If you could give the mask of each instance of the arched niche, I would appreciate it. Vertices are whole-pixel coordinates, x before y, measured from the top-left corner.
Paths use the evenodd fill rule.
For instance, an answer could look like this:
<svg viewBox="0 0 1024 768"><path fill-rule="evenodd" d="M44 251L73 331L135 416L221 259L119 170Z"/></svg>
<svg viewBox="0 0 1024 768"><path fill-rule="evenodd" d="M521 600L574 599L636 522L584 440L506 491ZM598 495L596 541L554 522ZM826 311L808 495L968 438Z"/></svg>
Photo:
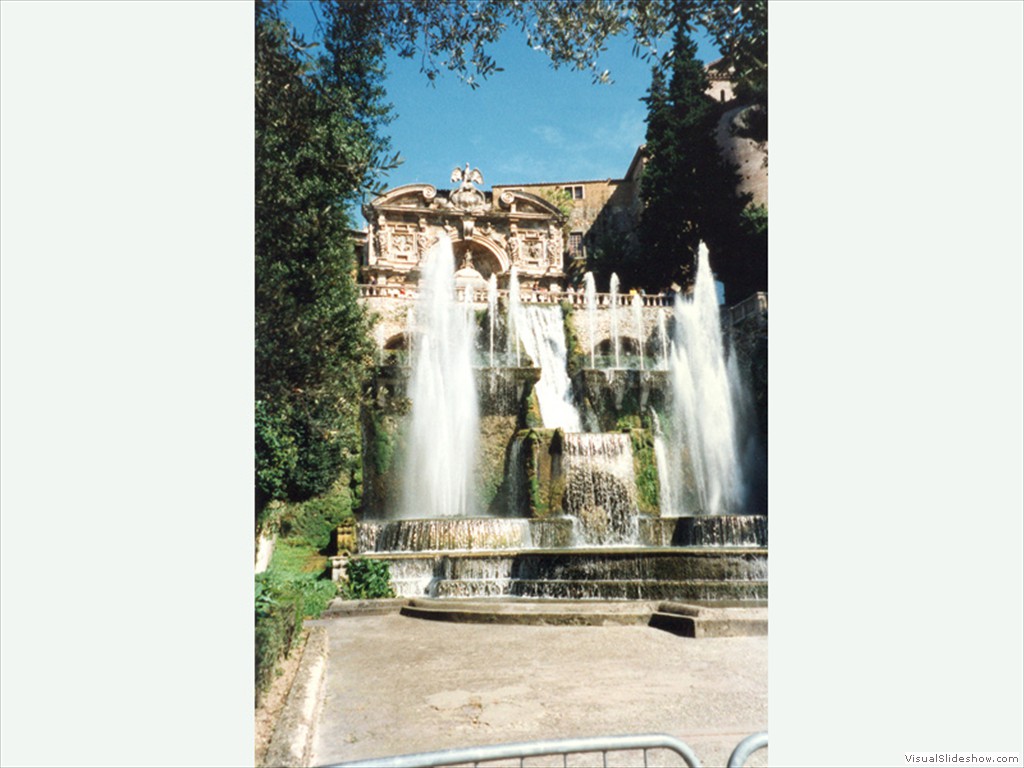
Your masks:
<svg viewBox="0 0 1024 768"><path fill-rule="evenodd" d="M407 350L409 346L408 334L403 332L393 335L384 342L383 349L386 351Z"/></svg>
<svg viewBox="0 0 1024 768"><path fill-rule="evenodd" d="M500 275L507 273L510 267L510 261L504 250L490 239L476 234L473 238L457 240L452 244L457 266L461 266L468 250L473 260L473 268L477 270L486 281L491 274Z"/></svg>

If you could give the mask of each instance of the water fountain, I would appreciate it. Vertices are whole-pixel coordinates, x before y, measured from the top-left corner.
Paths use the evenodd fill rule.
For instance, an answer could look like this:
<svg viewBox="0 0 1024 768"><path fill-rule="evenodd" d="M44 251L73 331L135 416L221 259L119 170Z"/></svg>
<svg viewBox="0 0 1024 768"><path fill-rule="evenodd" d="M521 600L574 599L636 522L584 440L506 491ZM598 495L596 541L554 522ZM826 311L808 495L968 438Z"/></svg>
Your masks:
<svg viewBox="0 0 1024 768"><path fill-rule="evenodd" d="M567 356L562 312L559 307L515 307L519 317L515 323L518 337L527 354L540 370L540 378L536 385L535 391L544 427L550 429L560 428L568 432L579 432L581 428L579 415L572 401L571 381L568 375L565 363Z"/></svg>
<svg viewBox="0 0 1024 768"><path fill-rule="evenodd" d="M473 329L470 313L458 303L454 294L454 258L450 240L442 234L427 257L415 317L415 348L410 387L412 404L402 518L429 518L466 517L472 509L471 482L478 435L478 412L475 380L472 369ZM443 463L434 458L439 455L446 457Z"/></svg>
<svg viewBox="0 0 1024 768"><path fill-rule="evenodd" d="M497 325L498 315L498 292L496 275L492 274L489 279L488 284L488 309L489 331L489 364L491 368L495 368L494 347L495 333Z"/></svg>
<svg viewBox="0 0 1024 768"><path fill-rule="evenodd" d="M677 296L674 312L676 336L673 340L670 366L674 398L673 423L678 461L684 453L689 457L700 511L713 514L723 514L741 510L743 502L743 481L736 441L737 424L734 411L735 387L730 384L722 340L716 291L708 262L708 251L702 242L699 250L697 275L691 300Z"/></svg>
<svg viewBox="0 0 1024 768"><path fill-rule="evenodd" d="M510 359L514 358L516 367L520 367L521 360L520 355L518 326L520 321L521 307L520 290L516 266L512 266L510 271L509 286L508 330L507 335Z"/></svg>
<svg viewBox="0 0 1024 768"><path fill-rule="evenodd" d="M612 273L610 280L610 307L611 339L614 352L614 369L620 368L620 347L619 324L619 279L616 273Z"/></svg>
<svg viewBox="0 0 1024 768"><path fill-rule="evenodd" d="M596 368L595 361L595 348L596 344L595 335L595 327L597 311L596 292L596 285L594 277L591 272L587 272L584 277L588 333L588 346L590 358L590 365L591 369Z"/></svg>
<svg viewBox="0 0 1024 768"><path fill-rule="evenodd" d="M639 350L639 366L640 370L644 370L644 337L645 339L643 316L643 300L640 294L634 294L631 303L632 307L634 323Z"/></svg>
<svg viewBox="0 0 1024 768"><path fill-rule="evenodd" d="M693 600L764 600L767 588L767 528L764 516L743 515L742 439L734 421L745 408L734 361L724 356L719 318L704 248L692 299L678 298L674 307L646 306L640 295L632 296L632 321L640 347L639 367L620 355L619 280L613 275L609 295L599 299L592 274L585 275L584 312L569 315L557 304L523 303L516 268L509 269L505 322L501 324L497 283L492 275L479 307L454 292L452 244L442 236L425 263L415 317L411 370L379 372L371 388L373 399L364 412L364 514L356 529L359 553L390 562L394 587L400 596L470 597L625 598ZM644 360L645 327L656 327L662 351L661 360ZM615 356L609 368L598 368L597 347L606 344ZM479 367L473 369L473 338L480 339ZM405 491L400 501L392 490L398 484Z"/></svg>

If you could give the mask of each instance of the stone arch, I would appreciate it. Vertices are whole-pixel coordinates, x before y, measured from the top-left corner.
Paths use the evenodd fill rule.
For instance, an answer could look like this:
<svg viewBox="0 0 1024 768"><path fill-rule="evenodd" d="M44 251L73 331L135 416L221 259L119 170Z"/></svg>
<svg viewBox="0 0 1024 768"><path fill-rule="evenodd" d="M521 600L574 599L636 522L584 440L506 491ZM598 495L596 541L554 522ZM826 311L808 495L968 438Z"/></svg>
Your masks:
<svg viewBox="0 0 1024 768"><path fill-rule="evenodd" d="M641 347L640 343L636 337L625 335L619 335L619 349L621 355L635 356L639 356ZM595 354L601 356L609 356L614 355L614 344L612 338L606 336L595 342Z"/></svg>
<svg viewBox="0 0 1024 768"><path fill-rule="evenodd" d="M453 249L456 259L456 263L460 264L467 249L471 249L474 261L474 267L486 280L492 274L502 275L508 272L512 263L504 249L488 238L475 234L472 238L458 240L453 243Z"/></svg>
<svg viewBox="0 0 1024 768"><path fill-rule="evenodd" d="M408 334L404 332L393 335L384 342L383 350L388 351L407 350L409 346L409 341Z"/></svg>

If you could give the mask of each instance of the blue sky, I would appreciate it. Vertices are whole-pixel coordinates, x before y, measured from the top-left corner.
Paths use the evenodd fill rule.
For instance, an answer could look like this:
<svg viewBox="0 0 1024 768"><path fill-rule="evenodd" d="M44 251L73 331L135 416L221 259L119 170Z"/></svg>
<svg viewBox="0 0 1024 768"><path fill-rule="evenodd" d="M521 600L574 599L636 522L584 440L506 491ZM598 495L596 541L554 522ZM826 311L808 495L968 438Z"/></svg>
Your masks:
<svg viewBox="0 0 1024 768"><path fill-rule="evenodd" d="M645 135L645 106L640 100L650 84L651 64L632 56L630 39L614 39L600 59L599 68L610 70L613 84L595 85L589 72L552 69L546 54L528 48L524 35L511 28L490 51L503 72L495 73L474 90L446 71L432 87L420 72L418 59L402 59L393 54L389 57L387 91L397 117L388 127L394 151L400 152L405 162L384 181L388 187L411 183L429 183L442 188L448 187L451 170L468 162L482 171L485 189L495 184L622 178ZM308 1L289 2L287 16L310 42L316 39L314 18ZM720 56L710 40L700 39L698 57L706 62Z"/></svg>

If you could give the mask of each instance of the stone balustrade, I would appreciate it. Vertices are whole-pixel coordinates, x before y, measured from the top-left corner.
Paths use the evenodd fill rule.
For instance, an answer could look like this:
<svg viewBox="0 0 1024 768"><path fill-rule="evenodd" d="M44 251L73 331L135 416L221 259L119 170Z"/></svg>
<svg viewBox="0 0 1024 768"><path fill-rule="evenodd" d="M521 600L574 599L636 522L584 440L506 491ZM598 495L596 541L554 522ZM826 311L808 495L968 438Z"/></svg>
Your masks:
<svg viewBox="0 0 1024 768"><path fill-rule="evenodd" d="M617 315L619 337L642 345L653 358L664 358L663 328L670 327L674 294L640 295L643 302L642 327L637 329L631 294L618 295L615 306L609 293L596 293L598 311L590 321L584 292L522 290L520 296L523 305L558 305L564 301L573 307L576 316L571 322L581 344L589 351L591 345L607 347L612 335L613 316ZM405 346L404 339L418 292L414 286L382 285L363 285L358 286L362 303L375 316L374 337L380 349L394 349L395 344ZM767 293L756 293L735 305L721 308L723 325L736 325L748 322L746 318L757 317L762 324L767 316ZM486 290L472 290L469 300L476 310L487 308L488 296ZM508 289L498 289L503 311L507 303ZM618 307L618 313L606 311Z"/></svg>
<svg viewBox="0 0 1024 768"><path fill-rule="evenodd" d="M585 292L579 291L539 291L523 289L520 293L520 301L524 304L559 304L564 301L575 307L586 308ZM402 300L415 300L418 295L417 288L393 285L359 284L359 298L366 299L380 298ZM611 293L595 293L597 308L608 308L613 306L631 307L633 299L633 294L620 294L613 298ZM674 300L674 294L640 294L643 307L671 307ZM475 304L488 304L488 290L472 289L469 301ZM498 297L507 297L509 291L505 289L498 289ZM464 297L463 291L458 289L457 294L460 298Z"/></svg>
<svg viewBox="0 0 1024 768"><path fill-rule="evenodd" d="M767 293L761 292L757 292L745 299L727 309L727 314L729 322L735 324L749 317L767 317L768 307Z"/></svg>

